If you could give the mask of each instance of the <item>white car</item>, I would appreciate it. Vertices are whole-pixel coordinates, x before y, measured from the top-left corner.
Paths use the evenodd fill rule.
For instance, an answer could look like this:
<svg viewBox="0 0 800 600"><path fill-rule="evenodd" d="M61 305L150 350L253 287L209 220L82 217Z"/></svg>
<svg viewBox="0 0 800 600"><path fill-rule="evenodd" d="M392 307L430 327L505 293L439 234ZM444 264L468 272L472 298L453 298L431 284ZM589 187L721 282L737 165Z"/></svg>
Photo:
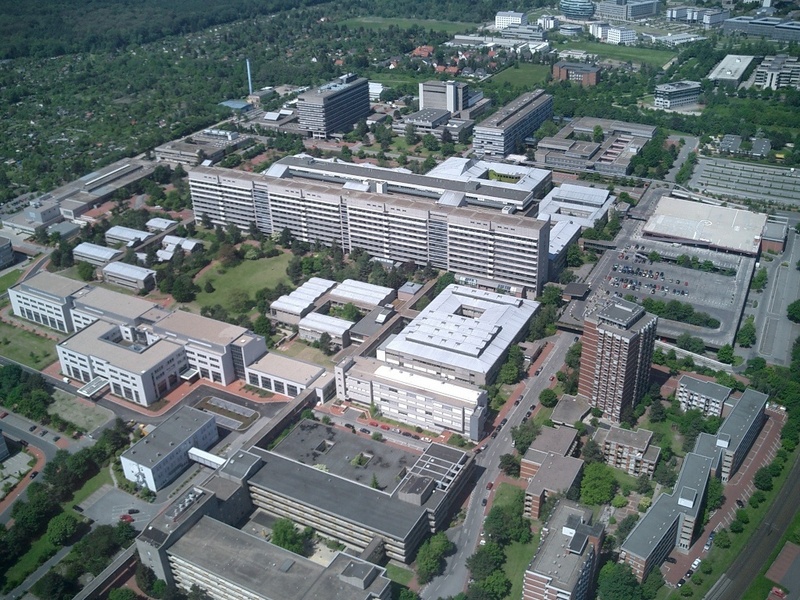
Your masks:
<svg viewBox="0 0 800 600"><path fill-rule="evenodd" d="M691 566L692 570L696 570L699 566L701 564L701 560L700 558L696 558L693 562Z"/></svg>

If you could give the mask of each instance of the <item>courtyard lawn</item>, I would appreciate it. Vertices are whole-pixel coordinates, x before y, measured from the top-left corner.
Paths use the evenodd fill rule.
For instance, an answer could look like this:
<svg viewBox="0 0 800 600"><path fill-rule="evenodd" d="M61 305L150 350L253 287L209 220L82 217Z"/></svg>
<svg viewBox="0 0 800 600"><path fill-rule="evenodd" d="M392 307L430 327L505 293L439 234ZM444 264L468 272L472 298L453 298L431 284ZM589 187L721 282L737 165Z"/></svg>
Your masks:
<svg viewBox="0 0 800 600"><path fill-rule="evenodd" d="M661 435L661 440L653 444L663 448L668 443L671 445L673 452L676 456L683 457L687 453L682 450L683 438L677 430L677 425L668 419L662 422L652 423L649 418L640 420L638 427L651 431L656 435Z"/></svg>
<svg viewBox="0 0 800 600"><path fill-rule="evenodd" d="M503 567L503 571L512 584L511 590L507 598L511 600L520 600L522 597L522 589L524 574L534 555L539 545L539 533L533 535L532 541L527 544L522 544L518 542L512 542L505 548L506 560Z"/></svg>
<svg viewBox="0 0 800 600"><path fill-rule="evenodd" d="M19 278L22 273L22 270L16 269L11 271L0 277L0 294L4 293L12 286L17 282Z"/></svg>
<svg viewBox="0 0 800 600"><path fill-rule="evenodd" d="M559 50L580 50L595 54L602 58L621 61L629 61L633 63L643 63L658 67L661 67L676 56L677 52L665 50L614 45L596 42L567 40L567 42L558 46Z"/></svg>
<svg viewBox="0 0 800 600"><path fill-rule="evenodd" d="M286 273L286 269L292 257L291 253L284 253L276 257L253 260L245 260L233 268L225 269L219 265L215 265L201 275L195 282L201 290L197 295L195 303L201 307L209 307L218 304L230 310L230 293L235 290L247 292L252 299L256 292L261 289L267 287L273 288L279 283L292 285ZM210 280L215 290L209 294L204 291L204 285Z"/></svg>
<svg viewBox="0 0 800 600"><path fill-rule="evenodd" d="M394 582L407 587L414 577L413 571L396 565L392 563L388 563L386 566L386 575Z"/></svg>
<svg viewBox="0 0 800 600"><path fill-rule="evenodd" d="M57 358L55 351L55 341L41 337L28 331L23 330L6 323L0 323L0 355L33 368L42 369L54 362Z"/></svg>
<svg viewBox="0 0 800 600"><path fill-rule="evenodd" d="M543 83L550 72L550 67L546 65L533 64L527 63L517 63L518 67L510 67L494 75L486 82L490 87L495 86L501 86L507 82L513 87L518 88L531 89Z"/></svg>
<svg viewBox="0 0 800 600"><path fill-rule="evenodd" d="M500 483L496 489L494 498L492 502L492 507L512 504L515 496L520 490L520 488L506 483Z"/></svg>
<svg viewBox="0 0 800 600"><path fill-rule="evenodd" d="M334 361L332 356L326 356L321 350L301 342L295 339L287 346L282 346L279 350L275 350L275 354L281 354L289 357L319 365L330 367L334 367Z"/></svg>
<svg viewBox="0 0 800 600"><path fill-rule="evenodd" d="M340 25L346 26L349 29L354 29L360 27L371 29L386 29L392 26L395 26L401 29L408 29L414 27L421 27L428 30L441 31L452 34L466 31L478 27L477 23L455 22L436 20L424 20L404 18L391 18L373 17L361 17L348 19L340 22Z"/></svg>

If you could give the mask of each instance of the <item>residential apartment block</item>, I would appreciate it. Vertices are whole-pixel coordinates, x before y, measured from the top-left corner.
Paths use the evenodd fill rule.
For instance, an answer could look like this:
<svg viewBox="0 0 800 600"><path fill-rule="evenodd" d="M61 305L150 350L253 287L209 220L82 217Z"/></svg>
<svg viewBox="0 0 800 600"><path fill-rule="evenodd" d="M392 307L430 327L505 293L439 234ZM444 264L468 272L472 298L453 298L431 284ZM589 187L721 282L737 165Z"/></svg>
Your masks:
<svg viewBox="0 0 800 600"><path fill-rule="evenodd" d="M550 172L457 158L449 160L424 176L333 161L321 161L303 155L282 159L263 175L200 167L190 171L190 185L196 218L208 215L214 224L235 224L246 230L252 222L263 232L270 235L288 228L296 238L312 243L337 244L347 252L358 247L379 258L427 264L466 276L491 280L497 286L524 286L538 294L547 278L548 222L512 213L530 206L549 188ZM490 170L508 175L514 183L488 179Z"/></svg>
<svg viewBox="0 0 800 600"><path fill-rule="evenodd" d="M526 517L539 519L544 505L548 498L555 494L567 494L579 481L584 465L583 460L573 457L578 441L577 431L570 427L543 427L540 433L533 442L521 460L520 477L529 480L525 491L524 512Z"/></svg>
<svg viewBox="0 0 800 600"><path fill-rule="evenodd" d="M523 600L589 600L594 597L594 581L598 567L600 550L604 537L604 529L601 523L592 524L592 512L589 508L567 500L560 500L546 524L541 542L524 575L522 596Z"/></svg>
<svg viewBox="0 0 800 600"><path fill-rule="evenodd" d="M166 486L185 470L189 463L188 453L191 448L208 449L219 439L214 415L183 405L150 433L125 451L120 458L126 479L155 492Z"/></svg>
<svg viewBox="0 0 800 600"><path fill-rule="evenodd" d="M652 478L660 453L660 448L650 444L654 432L639 428L635 431L612 426L608 429L598 428L593 438L603 452L606 463L613 467L620 469L635 477L646 475Z"/></svg>
<svg viewBox="0 0 800 600"><path fill-rule="evenodd" d="M701 91L701 87L700 82L690 81L679 81L671 83L663 84L655 86L654 103L656 108L670 109L689 104L697 104Z"/></svg>
<svg viewBox="0 0 800 600"><path fill-rule="evenodd" d="M636 525L622 545L620 558L630 565L639 581L643 581L654 568L658 568L668 554L674 549L684 554L688 552L702 526L702 517L709 477L719 477L724 485L728 483L741 465L762 428L766 418L764 411L768 397L764 394L748 389L739 400L721 426L716 436L705 433L699 434L693 450L685 456L673 493L668 495L662 494Z"/></svg>
<svg viewBox="0 0 800 600"><path fill-rule="evenodd" d="M682 375L679 381L679 385L676 394L676 398L680 404L681 410L685 411L693 409L700 410L705 417L713 416L717 417L721 416L724 405L730 396L732 389L714 382L701 380L689 375Z"/></svg>
<svg viewBox="0 0 800 600"><path fill-rule="evenodd" d="M308 131L314 138L325 139L334 133L346 133L360 120L366 118L370 113L368 80L348 73L329 83L302 93L297 97L297 109L300 127Z"/></svg>
<svg viewBox="0 0 800 600"><path fill-rule="evenodd" d="M591 406L601 409L606 417L618 423L623 412L630 410L640 401L648 386L656 333L657 317L647 312L639 305L623 300L616 301L585 316L579 385L578 393L589 399Z"/></svg>
<svg viewBox="0 0 800 600"><path fill-rule="evenodd" d="M473 146L477 156L497 156L502 158L525 147L525 139L533 134L541 125L545 121L551 117L553 112L553 97L542 90L537 90L520 95L510 103L500 109L493 115L477 124L474 129Z"/></svg>

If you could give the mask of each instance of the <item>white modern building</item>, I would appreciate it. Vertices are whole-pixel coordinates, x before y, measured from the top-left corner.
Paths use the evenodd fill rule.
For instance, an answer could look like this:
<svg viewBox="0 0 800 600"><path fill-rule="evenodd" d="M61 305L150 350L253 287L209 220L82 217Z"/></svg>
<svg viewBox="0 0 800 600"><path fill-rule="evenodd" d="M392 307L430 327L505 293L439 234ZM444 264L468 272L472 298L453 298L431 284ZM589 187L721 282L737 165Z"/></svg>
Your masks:
<svg viewBox="0 0 800 600"><path fill-rule="evenodd" d="M553 97L542 90L535 90L521 95L508 104L502 107L494 114L477 124L474 129L473 146L477 156L496 156L502 158L524 147L525 139L533 134L553 113Z"/></svg>
<svg viewBox="0 0 800 600"><path fill-rule="evenodd" d="M623 27L609 27L606 42L613 45L634 45L637 41L637 34L635 30Z"/></svg>
<svg viewBox="0 0 800 600"><path fill-rule="evenodd" d="M731 388L709 381L704 381L688 375L683 375L679 381L676 397L680 404L681 410L685 411L693 409L700 410L706 418L712 416L718 417L722 415L722 410L732 391Z"/></svg>
<svg viewBox="0 0 800 600"><path fill-rule="evenodd" d="M298 324L300 320L314 310L315 302L338 284L334 281L316 277L312 277L292 292L282 296L270 304L270 317L282 323L293 325Z"/></svg>
<svg viewBox="0 0 800 600"><path fill-rule="evenodd" d="M654 102L655 108L669 109L691 104L696 104L702 91L700 82L692 81L679 81L671 83L661 84L655 87Z"/></svg>
<svg viewBox="0 0 800 600"><path fill-rule="evenodd" d="M147 291L153 289L156 284L156 271L142 267L119 262L115 262L105 265L102 269L103 277L107 283L110 283L136 291Z"/></svg>
<svg viewBox="0 0 800 600"><path fill-rule="evenodd" d="M539 302L453 284L440 293L406 328L383 343L376 352L378 360L403 369L425 373L434 377L481 386L492 383L506 357L509 347L525 336L528 323L538 309Z"/></svg>
<svg viewBox="0 0 800 600"><path fill-rule="evenodd" d="M600 220L608 216L608 212L616 198L608 190L571 184L563 184L558 187L554 187L541 202L539 206L539 212L540 218L548 218L552 222L565 222L578 225L583 229L592 227Z"/></svg>
<svg viewBox="0 0 800 600"><path fill-rule="evenodd" d="M122 255L122 251L86 242L82 242L73 249L73 257L76 262L86 262L94 266L102 266L106 264Z"/></svg>
<svg viewBox="0 0 800 600"><path fill-rule="evenodd" d="M70 312L72 305L72 295L85 288L86 284L41 270L35 276L12 287L8 291L13 313L17 316L61 332L67 333L73 330Z"/></svg>
<svg viewBox="0 0 800 600"><path fill-rule="evenodd" d="M509 11L501 11L496 13L495 22L495 28L499 30L507 27L510 25L527 25L528 21L527 14L521 12Z"/></svg>
<svg viewBox="0 0 800 600"><path fill-rule="evenodd" d="M246 367L246 382L253 386L287 396L294 397L298 395L313 384L325 374L325 369L317 365L280 355L273 352L269 352L255 362Z"/></svg>
<svg viewBox="0 0 800 600"><path fill-rule="evenodd" d="M312 312L300 320L298 324L299 334L300 339L311 342L316 342L320 340L323 334L327 333L331 339L331 343L342 348L346 347L350 345L349 331L356 323L344 319L319 313Z"/></svg>
<svg viewBox="0 0 800 600"><path fill-rule="evenodd" d="M205 451L218 441L218 434L215 417L211 414L187 406L183 406L156 428L123 453L120 458L126 479L155 492L165 487L186 469L190 463L189 450L195 448Z"/></svg>
<svg viewBox="0 0 800 600"><path fill-rule="evenodd" d="M131 247L135 246L152 237L152 233L121 226L113 226L105 232L105 240L108 245L121 245Z"/></svg>

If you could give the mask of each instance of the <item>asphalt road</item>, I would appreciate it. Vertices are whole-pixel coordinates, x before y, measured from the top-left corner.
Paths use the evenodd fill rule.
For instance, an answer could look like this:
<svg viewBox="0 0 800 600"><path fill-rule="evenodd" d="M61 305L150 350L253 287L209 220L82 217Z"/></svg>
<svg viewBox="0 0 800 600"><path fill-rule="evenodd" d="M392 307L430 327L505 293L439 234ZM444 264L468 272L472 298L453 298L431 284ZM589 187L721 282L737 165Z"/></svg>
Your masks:
<svg viewBox="0 0 800 600"><path fill-rule="evenodd" d="M797 499L800 495L800 461L796 461L785 483L758 529L752 535L748 543L728 570L708 593L705 597L706 600L738 600L743 597L746 591L763 567L791 522L797 510Z"/></svg>
<svg viewBox="0 0 800 600"><path fill-rule="evenodd" d="M467 558L475 552L487 508L481 507L481 499L489 495L486 489L487 483L495 481L500 473L499 459L502 454L510 453L513 447L510 432L512 427L518 426L531 405L538 402L538 396L550 383L549 378L559 370L563 364L567 351L573 342L572 334L562 333L550 339L553 346L540 366L542 370L538 377L531 377L526 382L526 390L519 405L513 406L506 416L508 422L503 428L497 438L487 441L477 459L478 467L474 490L468 502L465 519L463 523L447 531L448 538L456 545L456 552L447 558L447 564L444 574L436 578L423 588L420 595L423 600L434 600L458 594L465 590L469 575L465 564Z"/></svg>

